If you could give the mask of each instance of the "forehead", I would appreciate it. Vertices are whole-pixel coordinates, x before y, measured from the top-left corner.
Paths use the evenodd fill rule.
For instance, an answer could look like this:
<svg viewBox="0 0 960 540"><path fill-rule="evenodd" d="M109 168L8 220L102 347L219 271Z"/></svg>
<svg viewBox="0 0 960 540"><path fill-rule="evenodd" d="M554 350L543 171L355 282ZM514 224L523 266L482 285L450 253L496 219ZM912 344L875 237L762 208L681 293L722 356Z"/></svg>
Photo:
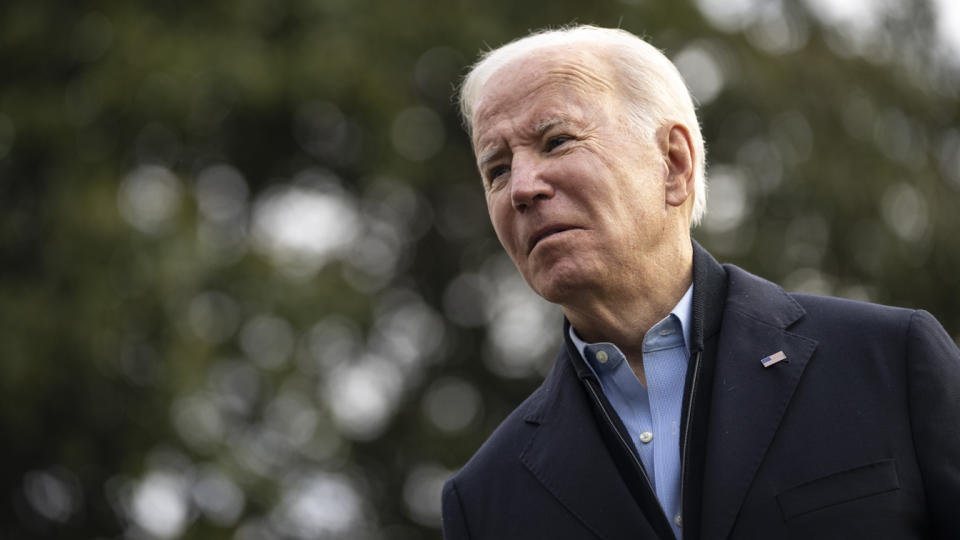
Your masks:
<svg viewBox="0 0 960 540"><path fill-rule="evenodd" d="M578 105L596 102L612 95L614 88L610 71L604 60L589 50L547 50L533 52L512 60L495 71L481 87L472 119L474 143L478 142L485 130L503 118L521 120L517 115L540 109L557 109L554 113L562 115L563 110L574 108ZM528 119L539 124L550 119L549 118Z"/></svg>

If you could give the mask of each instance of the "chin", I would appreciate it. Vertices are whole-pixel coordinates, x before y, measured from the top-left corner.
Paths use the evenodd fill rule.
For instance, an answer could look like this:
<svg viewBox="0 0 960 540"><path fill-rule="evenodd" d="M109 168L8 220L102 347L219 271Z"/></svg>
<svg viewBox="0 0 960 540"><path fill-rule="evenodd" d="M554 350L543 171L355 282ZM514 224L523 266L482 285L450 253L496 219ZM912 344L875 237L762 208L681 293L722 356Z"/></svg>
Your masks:
<svg viewBox="0 0 960 540"><path fill-rule="evenodd" d="M540 296L549 302L565 306L575 295L581 294L590 288L591 282L586 278L589 274L578 268L552 268L546 272L541 272L534 276L524 276L529 286Z"/></svg>

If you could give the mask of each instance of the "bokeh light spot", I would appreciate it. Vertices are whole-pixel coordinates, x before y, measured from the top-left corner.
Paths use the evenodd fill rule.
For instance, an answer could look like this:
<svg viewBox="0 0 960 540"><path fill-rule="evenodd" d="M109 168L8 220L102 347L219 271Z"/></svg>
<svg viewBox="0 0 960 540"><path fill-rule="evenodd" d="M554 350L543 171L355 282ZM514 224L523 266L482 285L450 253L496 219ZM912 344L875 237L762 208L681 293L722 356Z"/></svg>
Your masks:
<svg viewBox="0 0 960 540"><path fill-rule="evenodd" d="M908 183L898 183L885 190L883 195L881 207L883 218L892 231L904 241L910 243L918 242L923 238L928 228L927 203L921 193Z"/></svg>
<svg viewBox="0 0 960 540"><path fill-rule="evenodd" d="M700 106L711 103L723 88L725 83L723 75L717 62L703 45L695 43L686 47L674 58L674 62L680 72L683 76L693 96Z"/></svg>
<svg viewBox="0 0 960 540"><path fill-rule="evenodd" d="M711 205L704 219L704 227L710 232L722 233L737 228L746 216L747 210L747 192L744 177L737 169L719 166L712 170L710 185L710 197Z"/></svg>
<svg viewBox="0 0 960 540"><path fill-rule="evenodd" d="M783 284L784 289L793 292L818 295L829 295L833 294L834 285L833 280L818 269L806 267L802 267L793 271L784 279Z"/></svg>
<svg viewBox="0 0 960 540"><path fill-rule="evenodd" d="M805 20L794 14L788 7L789 3L778 0L766 0L757 11L751 14L753 20L746 31L746 36L749 42L759 49L771 54L780 55L797 50L806 44L809 34L809 29Z"/></svg>
<svg viewBox="0 0 960 540"><path fill-rule="evenodd" d="M135 169L122 180L118 192L118 206L121 216L130 224L145 233L154 234L167 230L176 216L181 201L182 187L179 179L164 167L153 165L145 165Z"/></svg>
<svg viewBox="0 0 960 540"><path fill-rule="evenodd" d="M960 189L960 130L952 129L945 134L939 148L939 163L941 173L946 180L952 184L955 188Z"/></svg>
<svg viewBox="0 0 960 540"><path fill-rule="evenodd" d="M376 318L370 341L370 349L385 358L390 358L397 367L408 371L421 366L437 351L445 335L445 330L442 318L413 291L400 289L386 293L376 309Z"/></svg>
<svg viewBox="0 0 960 540"><path fill-rule="evenodd" d="M232 526L238 520L244 509L246 498L242 489L226 474L217 467L210 464L199 471L191 489L191 497L195 505L210 522L222 527Z"/></svg>
<svg viewBox="0 0 960 540"><path fill-rule="evenodd" d="M269 314L262 314L254 317L244 325L240 333L240 344L242 349L259 367L271 370L276 369L285 365L294 347L295 337L291 325L285 320L275 315Z"/></svg>
<svg viewBox="0 0 960 540"><path fill-rule="evenodd" d="M403 492L404 502L411 517L420 524L436 528L440 527L442 487L447 478L451 475L451 471L432 463L423 463L413 468L408 474L404 483Z"/></svg>
<svg viewBox="0 0 960 540"><path fill-rule="evenodd" d="M452 433L462 430L471 424L479 414L482 404L482 399L478 390L471 384L461 379L453 377L444 377L433 382L423 397L422 408L426 416L435 427L445 432Z"/></svg>
<svg viewBox="0 0 960 540"><path fill-rule="evenodd" d="M351 319L338 315L330 315L316 323L306 336L309 354L301 367L311 374L325 374L334 367L344 363L348 363L359 356L362 350L360 342L361 334L358 324Z"/></svg>
<svg viewBox="0 0 960 540"><path fill-rule="evenodd" d="M696 0L696 4L699 9L713 26L727 32L736 32L752 21L754 14L760 10L765 0Z"/></svg>
<svg viewBox="0 0 960 540"><path fill-rule="evenodd" d="M173 425L181 439L197 452L204 453L212 453L222 441L225 431L225 427L218 407L212 396L201 393L178 397L171 407Z"/></svg>
<svg viewBox="0 0 960 540"><path fill-rule="evenodd" d="M554 337L560 324L559 311L533 292L522 278L507 255L498 254L484 265L483 272L489 282L495 284L496 288L490 302L488 314L488 347L484 355L485 366L500 377L512 378L528 377L546 371L545 354L552 345Z"/></svg>
<svg viewBox="0 0 960 540"><path fill-rule="evenodd" d="M331 175L309 172L299 178L304 181L268 190L258 198L254 206L253 237L255 247L292 276L309 277L349 246L359 232L360 220L353 201L333 181Z"/></svg>
<svg viewBox="0 0 960 540"><path fill-rule="evenodd" d="M65 523L83 507L82 493L78 479L71 473L65 469L57 467L47 470L37 470L28 472L24 475L23 484L23 490L30 507L38 514L51 521L59 523Z"/></svg>
<svg viewBox="0 0 960 540"><path fill-rule="evenodd" d="M363 499L353 483L344 475L332 473L318 473L305 477L291 479L284 491L283 499L271 515L271 521L277 529L296 538L346 538L345 534L358 525L363 516Z"/></svg>
<svg viewBox="0 0 960 540"><path fill-rule="evenodd" d="M463 327L476 327L483 326L487 321L487 299L493 291L493 286L484 279L482 275L471 273L461 273L447 285L443 297L444 312L451 321Z"/></svg>
<svg viewBox="0 0 960 540"><path fill-rule="evenodd" d="M391 129L391 139L396 150L400 155L412 161L421 162L435 155L443 146L446 137L443 123L438 114L428 107L420 106L415 106L403 110L394 119Z"/></svg>
<svg viewBox="0 0 960 540"><path fill-rule="evenodd" d="M130 504L131 518L141 529L158 538L174 538L179 536L187 525L188 512L187 487L183 478L168 472L152 471L135 487Z"/></svg>
<svg viewBox="0 0 960 540"><path fill-rule="evenodd" d="M235 219L246 210L247 200L249 190L242 174L235 168L229 165L221 164L208 167L202 170L196 179L195 194L201 214L207 219L216 222L228 222Z"/></svg>
<svg viewBox="0 0 960 540"><path fill-rule="evenodd" d="M188 307L187 319L194 335L206 342L212 344L221 343L231 337L239 323L239 311L236 302L226 294L214 291L209 291L200 294L193 298Z"/></svg>
<svg viewBox="0 0 960 540"><path fill-rule="evenodd" d="M402 375L394 364L380 358L367 356L343 365L333 371L328 378L325 392L327 403L338 425L345 436L357 440L371 440L377 438L386 428L400 394Z"/></svg>

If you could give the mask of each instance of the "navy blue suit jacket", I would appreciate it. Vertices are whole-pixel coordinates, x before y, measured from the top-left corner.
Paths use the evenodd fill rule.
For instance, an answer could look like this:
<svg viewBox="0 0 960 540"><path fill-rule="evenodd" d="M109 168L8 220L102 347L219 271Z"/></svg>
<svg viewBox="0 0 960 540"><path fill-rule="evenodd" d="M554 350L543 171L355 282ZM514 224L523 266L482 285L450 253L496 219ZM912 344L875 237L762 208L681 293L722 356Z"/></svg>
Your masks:
<svg viewBox="0 0 960 540"><path fill-rule="evenodd" d="M713 350L709 386L696 439L702 447L692 468L697 481L684 483L684 509L695 508L695 524L684 523L684 536L707 539L960 538L960 350L929 313L832 298L786 293L779 287L733 266L720 267L711 259L726 286L717 324L703 336ZM635 485L619 463L582 379L587 376L575 351L565 345L545 382L500 425L469 462L444 485L443 528L446 540L575 539L633 540L664 537L663 515L644 510ZM765 368L760 359L782 350L788 359Z"/></svg>

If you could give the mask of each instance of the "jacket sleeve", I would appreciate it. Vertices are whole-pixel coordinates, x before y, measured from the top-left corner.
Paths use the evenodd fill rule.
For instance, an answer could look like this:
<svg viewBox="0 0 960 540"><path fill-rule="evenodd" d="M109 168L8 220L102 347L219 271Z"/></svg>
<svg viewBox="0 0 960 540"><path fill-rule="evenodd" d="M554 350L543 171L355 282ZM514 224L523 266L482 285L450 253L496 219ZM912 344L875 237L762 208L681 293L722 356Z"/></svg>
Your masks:
<svg viewBox="0 0 960 540"><path fill-rule="evenodd" d="M936 319L926 311L916 311L913 315L908 333L907 354L907 370L910 414L914 444L924 484L928 509L935 538L960 538L960 515L955 506L960 499L960 350Z"/></svg>
<svg viewBox="0 0 960 540"><path fill-rule="evenodd" d="M460 497L453 479L451 478L444 484L442 494L442 528L444 540L469 540L469 536L466 523L461 504Z"/></svg>

